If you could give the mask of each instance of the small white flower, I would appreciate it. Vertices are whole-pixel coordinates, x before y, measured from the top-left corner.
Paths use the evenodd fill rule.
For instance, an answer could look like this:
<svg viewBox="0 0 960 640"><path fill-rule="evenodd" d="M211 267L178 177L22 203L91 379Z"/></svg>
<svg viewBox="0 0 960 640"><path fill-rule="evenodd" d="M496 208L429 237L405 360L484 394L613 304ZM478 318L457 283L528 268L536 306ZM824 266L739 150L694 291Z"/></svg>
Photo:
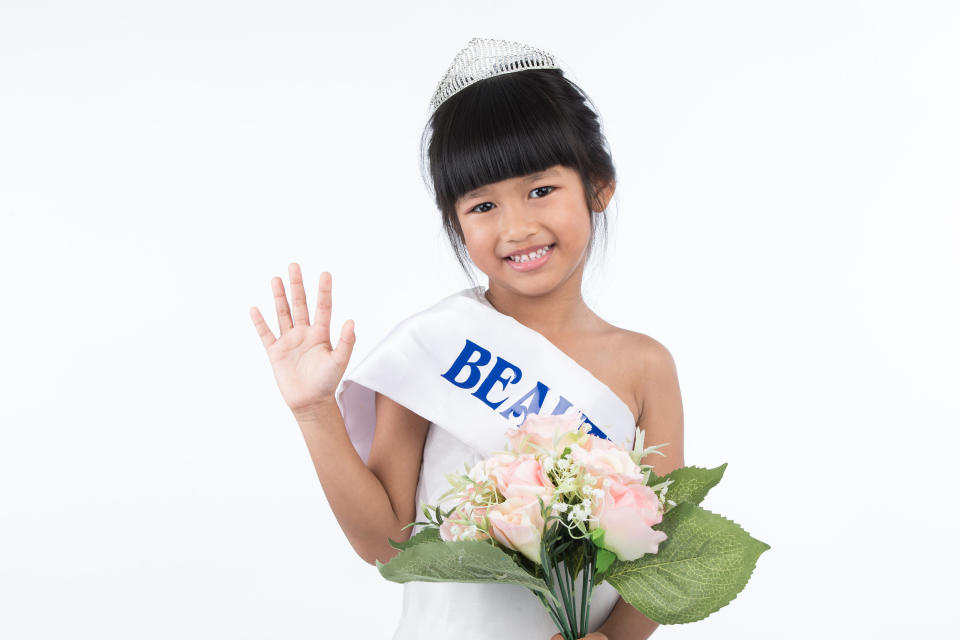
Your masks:
<svg viewBox="0 0 960 640"><path fill-rule="evenodd" d="M476 482L482 482L486 480L486 476L484 464L485 460L480 460L471 468L467 476L472 480Z"/></svg>
<svg viewBox="0 0 960 640"><path fill-rule="evenodd" d="M548 456L544 458L542 462L542 466L545 471L550 471L553 467L555 463L554 459Z"/></svg>
<svg viewBox="0 0 960 640"><path fill-rule="evenodd" d="M585 519L586 515L579 504L571 509L569 516L569 519L573 522L581 522Z"/></svg>
<svg viewBox="0 0 960 640"><path fill-rule="evenodd" d="M586 499L582 501L581 506L584 511L588 511L590 509L591 505L591 500L587 499Z"/></svg>

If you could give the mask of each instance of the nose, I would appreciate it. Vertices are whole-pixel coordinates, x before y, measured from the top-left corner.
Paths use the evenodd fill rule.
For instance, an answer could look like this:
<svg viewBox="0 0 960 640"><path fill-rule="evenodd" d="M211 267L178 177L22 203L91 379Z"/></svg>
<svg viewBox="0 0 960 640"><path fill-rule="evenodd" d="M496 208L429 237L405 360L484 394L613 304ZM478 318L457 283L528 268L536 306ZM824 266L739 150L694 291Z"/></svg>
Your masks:
<svg viewBox="0 0 960 640"><path fill-rule="evenodd" d="M538 232L538 224L533 213L527 211L523 205L512 203L504 203L501 207L499 219L500 233L504 240L508 242L514 241L521 242Z"/></svg>

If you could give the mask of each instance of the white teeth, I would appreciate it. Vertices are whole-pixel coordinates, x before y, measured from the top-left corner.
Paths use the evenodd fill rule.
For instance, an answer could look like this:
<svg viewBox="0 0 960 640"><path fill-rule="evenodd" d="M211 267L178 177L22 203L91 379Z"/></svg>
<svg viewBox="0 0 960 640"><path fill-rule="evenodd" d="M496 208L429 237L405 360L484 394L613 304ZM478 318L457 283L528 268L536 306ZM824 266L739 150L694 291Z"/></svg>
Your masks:
<svg viewBox="0 0 960 640"><path fill-rule="evenodd" d="M539 250L526 255L518 256L509 256L509 258L515 262L526 262L530 260L536 259L543 256L549 250L551 245L547 245L549 246L544 247Z"/></svg>

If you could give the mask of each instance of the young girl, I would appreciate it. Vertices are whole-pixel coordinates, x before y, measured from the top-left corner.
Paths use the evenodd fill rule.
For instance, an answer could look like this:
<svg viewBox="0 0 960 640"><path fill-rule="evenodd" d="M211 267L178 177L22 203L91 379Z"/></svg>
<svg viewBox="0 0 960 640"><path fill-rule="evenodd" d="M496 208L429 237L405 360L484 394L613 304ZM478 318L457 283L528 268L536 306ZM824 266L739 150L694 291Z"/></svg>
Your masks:
<svg viewBox="0 0 960 640"><path fill-rule="evenodd" d="M406 541L419 529L402 527L418 519L423 504L436 504L448 485L445 477L505 446L504 431L523 422L527 413L560 414L572 406L583 412L593 432L632 448L636 426L646 430L645 443L670 443L655 460L647 460L661 476L683 465L683 419L679 385L672 355L654 338L607 323L586 305L580 292L583 273L595 242L603 236L605 211L615 189L615 171L597 116L581 89L565 76L550 54L518 43L474 38L458 55L435 92L429 123L429 171L445 231L469 279L468 260L487 276L489 284L461 290L401 322L344 377L355 342L353 320L345 321L335 349L330 339L332 277L321 273L314 323L310 324L299 264L289 265L292 313L280 277L272 280L280 333L276 339L255 307L250 315L265 347L281 393L300 426L328 502L353 548L368 564L385 563L398 553L387 540ZM430 638L560 640L552 621L535 595L519 585L411 582L404 584L402 615L395 640ZM622 600L610 584L597 585L591 607L588 640L634 640L648 637L658 625Z"/></svg>

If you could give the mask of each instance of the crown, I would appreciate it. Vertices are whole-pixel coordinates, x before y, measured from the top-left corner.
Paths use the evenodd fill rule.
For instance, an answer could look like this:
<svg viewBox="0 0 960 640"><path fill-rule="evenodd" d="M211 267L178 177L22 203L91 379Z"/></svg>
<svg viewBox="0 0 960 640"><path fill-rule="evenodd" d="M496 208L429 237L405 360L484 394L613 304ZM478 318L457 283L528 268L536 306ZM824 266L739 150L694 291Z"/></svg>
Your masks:
<svg viewBox="0 0 960 640"><path fill-rule="evenodd" d="M481 80L498 75L535 68L556 69L561 68L554 56L546 51L513 41L474 37L456 56L438 85L430 103L431 112L436 110L443 102L464 88Z"/></svg>

